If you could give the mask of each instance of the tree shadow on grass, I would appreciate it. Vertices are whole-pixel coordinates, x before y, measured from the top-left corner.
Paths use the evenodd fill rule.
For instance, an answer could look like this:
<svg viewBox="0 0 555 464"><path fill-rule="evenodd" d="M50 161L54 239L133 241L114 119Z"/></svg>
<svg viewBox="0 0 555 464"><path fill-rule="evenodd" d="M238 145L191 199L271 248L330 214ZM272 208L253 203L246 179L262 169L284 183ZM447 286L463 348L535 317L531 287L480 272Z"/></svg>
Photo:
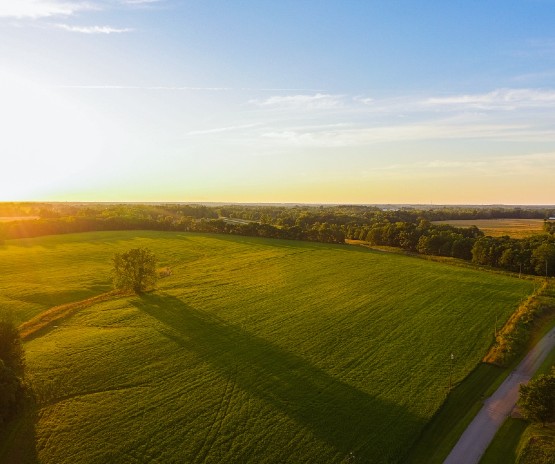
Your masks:
<svg viewBox="0 0 555 464"><path fill-rule="evenodd" d="M270 404L307 428L317 437L333 447L339 456L348 456L352 451L359 462L396 462L406 446L398 442L399 436L394 430L387 430L388 425L407 423L422 425L422 420L411 415L406 409L373 397L319 369L301 357L285 350L266 340L211 314L192 308L177 298L162 294L145 294L131 302L138 308L163 323L167 328L166 335L183 348L196 353L224 376L235 378L238 386L248 393Z"/></svg>
<svg viewBox="0 0 555 464"><path fill-rule="evenodd" d="M37 412L37 408L34 400L30 393L25 400L22 409L18 415L0 429L0 462L3 464L39 464L37 449L36 424L38 419Z"/></svg>

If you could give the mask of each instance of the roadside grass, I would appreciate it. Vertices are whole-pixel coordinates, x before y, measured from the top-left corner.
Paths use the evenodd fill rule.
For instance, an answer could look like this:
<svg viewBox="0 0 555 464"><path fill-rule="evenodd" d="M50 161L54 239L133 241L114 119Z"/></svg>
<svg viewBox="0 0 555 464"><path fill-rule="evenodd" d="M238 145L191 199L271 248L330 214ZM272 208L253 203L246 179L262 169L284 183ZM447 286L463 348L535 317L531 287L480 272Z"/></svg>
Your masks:
<svg viewBox="0 0 555 464"><path fill-rule="evenodd" d="M508 418L495 436L479 464L486 464L505 463L509 464L518 462L522 464L539 464L555 462L555 427L551 425L544 428L540 426L531 424L525 420L514 418ZM544 316L542 324L537 324L537 329L533 335L531 345L535 343L544 335L555 326L555 310ZM555 364L555 351L552 351L546 358L538 370L534 377L550 373L552 368ZM555 300L553 290L555 286L552 282L543 298L545 303L553 305ZM551 460L547 459L551 455Z"/></svg>
<svg viewBox="0 0 555 464"><path fill-rule="evenodd" d="M30 319L43 309L67 302L66 284L76 290L79 280L93 275L98 295L108 287L112 253L141 245L153 249L162 265L171 267L174 275L160 281L156 292L84 305L25 343L29 378L36 395L37 411L33 425L34 449L40 463L169 462L346 462L352 458L359 462L382 463L399 462L444 401L450 373L450 353L454 353L453 378L455 385L469 374L473 380L456 388L446 407L464 411L454 394L467 401L481 387L498 379L498 369L478 363L492 341L495 318L504 321L533 288L531 281L398 255L350 247L313 243L185 233L121 232L48 237L25 241L9 241L3 250L2 266L24 268L25 250L32 256L38 283L32 289L37 306L32 310L15 299L14 311L20 320ZM12 296L22 291L20 283L1 273L0 286ZM17 444L22 436L14 432L9 441ZM82 282L89 299L94 289Z"/></svg>
<svg viewBox="0 0 555 464"><path fill-rule="evenodd" d="M508 373L505 369L490 364L480 363L464 380L453 389L437 413L423 430L412 449L408 453L403 462L410 464L442 464L466 428L481 408L484 399L500 385Z"/></svg>
<svg viewBox="0 0 555 464"><path fill-rule="evenodd" d="M534 345L544 335L544 328L551 326L550 321L555 319L555 284L550 280L536 278L534 293L528 297L502 326L496 329L496 339L482 361L502 366L506 366L510 364L523 353Z"/></svg>
<svg viewBox="0 0 555 464"><path fill-rule="evenodd" d="M513 464L517 462L519 451L519 442L522 435L529 425L527 421L515 418L508 418L501 427L480 461L480 464L497 464L501 463L508 464Z"/></svg>
<svg viewBox="0 0 555 464"><path fill-rule="evenodd" d="M494 237L509 236L513 238L523 238L544 233L543 226L544 222L543 219L478 219L476 220L460 220L434 221L434 223L443 224L448 224L457 227L469 227L474 225L484 232L484 234Z"/></svg>

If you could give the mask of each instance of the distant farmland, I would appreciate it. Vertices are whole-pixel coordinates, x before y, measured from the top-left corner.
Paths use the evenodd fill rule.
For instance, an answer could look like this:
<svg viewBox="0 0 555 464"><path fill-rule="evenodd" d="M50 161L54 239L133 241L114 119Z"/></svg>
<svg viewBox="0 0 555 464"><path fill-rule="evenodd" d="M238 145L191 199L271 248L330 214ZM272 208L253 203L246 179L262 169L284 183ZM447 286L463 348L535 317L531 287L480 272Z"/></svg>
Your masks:
<svg viewBox="0 0 555 464"><path fill-rule="evenodd" d="M0 251L0 304L22 322L56 304L87 298L109 289L110 259L114 252L140 246L150 247L159 257L161 266L171 266L174 275L160 281L158 291L143 296L121 297L84 308L26 342L28 371L37 396L38 409L0 449L12 448L0 460L18 453L42 463L169 462L352 462L398 463L445 398L450 372L450 353L454 353L453 380L460 381L480 360L492 340L494 320L504 321L533 287L531 281L356 247L228 236L149 232L77 234L8 242Z"/></svg>
<svg viewBox="0 0 555 464"><path fill-rule="evenodd" d="M544 232L543 229L544 219L479 219L477 220L460 220L434 221L434 223L443 224L448 224L457 227L469 227L475 225L487 235L494 237L500 237L506 235L515 238L521 238L528 237L535 234L540 234Z"/></svg>
<svg viewBox="0 0 555 464"><path fill-rule="evenodd" d="M34 220L39 219L39 216L0 216L0 222L9 222L25 220Z"/></svg>

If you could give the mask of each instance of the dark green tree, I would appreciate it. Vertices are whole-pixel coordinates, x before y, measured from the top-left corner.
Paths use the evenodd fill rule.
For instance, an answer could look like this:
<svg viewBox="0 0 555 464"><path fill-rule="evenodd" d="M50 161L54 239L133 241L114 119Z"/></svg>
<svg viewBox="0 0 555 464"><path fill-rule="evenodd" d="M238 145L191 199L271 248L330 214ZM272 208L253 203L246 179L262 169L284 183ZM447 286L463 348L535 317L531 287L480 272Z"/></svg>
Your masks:
<svg viewBox="0 0 555 464"><path fill-rule="evenodd" d="M524 417L534 422L541 422L543 426L547 422L555 421L555 368L550 375L542 375L526 384L520 385L520 396L518 403L522 411Z"/></svg>
<svg viewBox="0 0 555 464"><path fill-rule="evenodd" d="M5 366L18 375L23 375L24 365L24 353L19 332L12 322L4 320L0 320L0 359L4 362Z"/></svg>
<svg viewBox="0 0 555 464"><path fill-rule="evenodd" d="M539 275L553 275L553 269L555 269L555 244L546 242L543 243L534 250L532 254L532 260L534 264L536 273Z"/></svg>
<svg viewBox="0 0 555 464"><path fill-rule="evenodd" d="M19 332L12 322L4 320L0 320L0 426L11 418L17 411L23 399L23 385L21 379L24 369L24 355Z"/></svg>
<svg viewBox="0 0 555 464"><path fill-rule="evenodd" d="M130 291L137 293L141 293L152 287L156 284L157 277L156 268L157 261L156 257L152 251L146 248L135 248L123 253L117 253L113 258L113 279L114 287L119 290Z"/></svg>
<svg viewBox="0 0 555 464"><path fill-rule="evenodd" d="M0 426L9 420L17 411L22 401L24 392L22 382L12 369L6 366L6 365L2 359L0 359Z"/></svg>

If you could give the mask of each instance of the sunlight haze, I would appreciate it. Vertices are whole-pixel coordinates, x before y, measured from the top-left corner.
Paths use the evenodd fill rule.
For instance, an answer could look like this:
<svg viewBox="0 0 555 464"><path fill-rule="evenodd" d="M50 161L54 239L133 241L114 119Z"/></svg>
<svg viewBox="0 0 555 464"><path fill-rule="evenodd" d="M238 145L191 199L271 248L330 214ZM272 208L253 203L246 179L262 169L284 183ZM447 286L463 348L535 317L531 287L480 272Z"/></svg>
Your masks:
<svg viewBox="0 0 555 464"><path fill-rule="evenodd" d="M63 0L0 0L0 200L359 203L512 204L553 204L555 163L555 3L550 1L424 2L253 1L93 0L87 2Z"/></svg>

